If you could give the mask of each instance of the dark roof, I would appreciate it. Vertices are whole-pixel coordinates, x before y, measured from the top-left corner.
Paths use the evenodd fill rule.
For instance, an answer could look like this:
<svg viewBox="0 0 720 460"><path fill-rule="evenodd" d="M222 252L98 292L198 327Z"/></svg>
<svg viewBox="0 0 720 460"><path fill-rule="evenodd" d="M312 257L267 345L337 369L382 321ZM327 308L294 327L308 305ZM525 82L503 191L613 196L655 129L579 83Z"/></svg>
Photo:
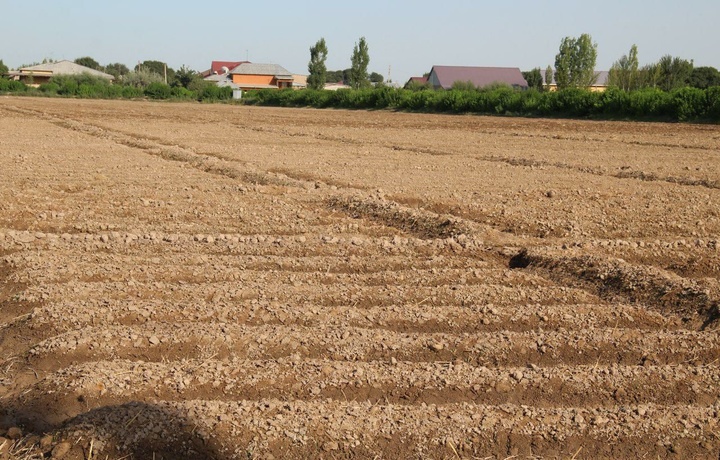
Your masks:
<svg viewBox="0 0 720 460"><path fill-rule="evenodd" d="M520 87L527 87L528 85L519 68L493 67L444 66L433 66L431 72L430 81L435 85L449 90L455 82L469 82L478 87L482 87L498 82Z"/></svg>
<svg viewBox="0 0 720 460"><path fill-rule="evenodd" d="M427 83L428 79L427 77L410 77L410 78L407 83L409 83L414 82L419 84L423 84Z"/></svg>

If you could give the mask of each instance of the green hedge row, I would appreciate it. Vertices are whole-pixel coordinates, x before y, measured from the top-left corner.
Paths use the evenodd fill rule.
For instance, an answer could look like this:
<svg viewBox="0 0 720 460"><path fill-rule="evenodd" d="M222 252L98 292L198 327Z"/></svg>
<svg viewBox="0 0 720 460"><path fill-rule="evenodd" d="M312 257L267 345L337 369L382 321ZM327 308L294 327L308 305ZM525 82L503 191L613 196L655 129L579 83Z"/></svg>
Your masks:
<svg viewBox="0 0 720 460"><path fill-rule="evenodd" d="M249 104L289 107L343 108L354 109L392 109L409 111L537 116L647 119L684 121L695 120L720 121L720 87L712 87L705 90L687 87L668 92L657 89L646 89L629 92L611 88L604 92L592 92L581 89L568 89L556 92L520 91L505 87L482 90L416 91L384 87L372 89L328 91L302 90L265 90L246 92L243 102ZM33 95L55 95L69 97L116 99L148 97L152 99L214 101L231 100L233 91L227 87L220 88L213 84L202 84L195 88L171 87L162 83L151 83L145 87L113 85L104 80L85 75L70 77L56 77L36 89L15 81L0 79L0 93L24 93Z"/></svg>
<svg viewBox="0 0 720 460"><path fill-rule="evenodd" d="M262 90L245 94L244 103L270 106L365 109L392 109L429 112L492 114L509 115L649 119L660 119L681 121L694 120L720 121L720 87L714 87L704 90L693 88L684 88L666 92L656 89L650 89L628 92L612 88L604 92L592 92L581 89L569 89L556 92L520 91L509 88L497 88L487 91L479 90L417 91L389 88L325 91Z"/></svg>
<svg viewBox="0 0 720 460"><path fill-rule="evenodd" d="M183 100L216 101L232 99L232 89L228 87L219 87L213 84L202 85L196 90L190 90L183 87L172 87L163 83L151 83L145 87L140 87L128 85L117 85L109 84L106 80L84 75L79 76L56 77L36 88L30 87L20 82L0 78L0 93L22 93L30 95L39 95L107 99L130 99L147 97L153 99L172 100L170 99Z"/></svg>

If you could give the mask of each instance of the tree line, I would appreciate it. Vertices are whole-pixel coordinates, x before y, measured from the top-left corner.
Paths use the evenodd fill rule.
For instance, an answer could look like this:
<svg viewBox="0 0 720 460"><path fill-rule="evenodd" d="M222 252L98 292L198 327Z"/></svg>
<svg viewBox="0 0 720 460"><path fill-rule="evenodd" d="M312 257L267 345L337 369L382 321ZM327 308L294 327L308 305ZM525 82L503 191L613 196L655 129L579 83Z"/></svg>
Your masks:
<svg viewBox="0 0 720 460"><path fill-rule="evenodd" d="M328 48L324 38L319 39L310 49L310 60L308 64L308 71L307 88L315 90L323 89L326 83L335 83L342 82L354 89L368 88L383 83L384 79L382 75L376 72L368 73L368 68L370 60L369 53L369 47L364 36L355 43L351 57L351 67L343 70L328 71L325 64L328 56Z"/></svg>
<svg viewBox="0 0 720 460"><path fill-rule="evenodd" d="M668 55L661 57L658 61L641 67L639 63L638 48L634 43L627 54L620 57L609 70L607 86L627 91L632 91L648 88L658 88L666 92L685 87L704 89L720 85L720 71L713 67L694 67L694 61ZM541 90L548 89L554 83L558 89L577 88L587 88L596 83L597 73L595 69L598 44L593 42L590 34L583 34L579 37L566 37L562 39L554 64L547 67L544 76L539 67L523 73L529 87Z"/></svg>

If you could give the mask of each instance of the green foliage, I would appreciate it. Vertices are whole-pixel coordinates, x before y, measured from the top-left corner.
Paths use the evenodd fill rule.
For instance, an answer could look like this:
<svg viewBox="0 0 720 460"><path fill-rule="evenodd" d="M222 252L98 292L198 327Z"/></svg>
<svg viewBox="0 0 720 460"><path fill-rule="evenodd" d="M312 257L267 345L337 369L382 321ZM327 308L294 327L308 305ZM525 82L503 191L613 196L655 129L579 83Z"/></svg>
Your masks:
<svg viewBox="0 0 720 460"><path fill-rule="evenodd" d="M684 121L703 117L707 111L707 99L706 92L697 88L685 87L675 90L671 93L674 113L674 118L680 121Z"/></svg>
<svg viewBox="0 0 720 460"><path fill-rule="evenodd" d="M80 65L96 70L103 71L103 67L94 59L92 57L86 56L87 57L82 57L75 59L74 63Z"/></svg>
<svg viewBox="0 0 720 460"><path fill-rule="evenodd" d="M688 81L688 85L700 89L706 89L715 86L720 86L720 71L713 67L694 67Z"/></svg>
<svg viewBox="0 0 720 460"><path fill-rule="evenodd" d="M370 82L377 84L380 83L384 83L384 76L376 72L372 72L371 74L370 72L369 78Z"/></svg>
<svg viewBox="0 0 720 460"><path fill-rule="evenodd" d="M149 84L144 90L144 94L148 97L152 99L168 99L171 97L172 93L170 86L160 82L155 82Z"/></svg>
<svg viewBox="0 0 720 460"><path fill-rule="evenodd" d="M124 76L130 73L129 68L125 65L121 63L112 63L105 66L105 72L109 74L114 76L118 81L122 80Z"/></svg>
<svg viewBox="0 0 720 460"><path fill-rule="evenodd" d="M361 37L358 43L355 44L351 58L350 80L349 81L351 87L355 89L366 88L370 86L370 83L368 77L368 67L370 59L369 54L369 49L365 37Z"/></svg>
<svg viewBox="0 0 720 460"><path fill-rule="evenodd" d="M122 85L134 86L140 88L144 88L153 83L161 83L165 81L160 75L144 68L141 68L137 70L129 73L123 78Z"/></svg>
<svg viewBox="0 0 720 460"><path fill-rule="evenodd" d="M583 88L570 88L553 92L534 90L520 91L504 85L489 88L468 90L456 89L445 91L417 91L387 87L371 89L328 91L304 90L300 91L284 90L268 90L246 93L243 103L250 104L291 107L329 107L355 109L392 109L430 112L541 116L648 119L653 120L709 120L720 121L720 87L704 90L685 88L669 93L656 88L627 92L615 87L603 92L593 92Z"/></svg>
<svg viewBox="0 0 720 460"><path fill-rule="evenodd" d="M470 81L455 81L451 86L451 90L464 91L470 91L475 90L478 88Z"/></svg>
<svg viewBox="0 0 720 460"><path fill-rule="evenodd" d="M28 90L28 87L23 83L19 81L10 80L2 78L0 78L0 92L22 93Z"/></svg>
<svg viewBox="0 0 720 460"><path fill-rule="evenodd" d="M174 77L172 82L172 86L176 87L189 88L192 82L197 79L200 79L199 73L195 71L184 65L174 73Z"/></svg>
<svg viewBox="0 0 720 460"><path fill-rule="evenodd" d="M528 84L528 89L535 89L539 91L543 91L543 79L542 74L540 68L535 68L530 71L521 72L524 78Z"/></svg>
<svg viewBox="0 0 720 460"><path fill-rule="evenodd" d="M121 86L121 97L125 99L133 99L142 98L144 95L142 88L134 86Z"/></svg>
<svg viewBox="0 0 720 460"><path fill-rule="evenodd" d="M591 36L587 34L582 34L579 38L565 37L562 41L559 50L555 60L555 79L559 89L572 88L586 88L592 85L596 81L595 71L595 67L597 55L597 44L592 42Z"/></svg>
<svg viewBox="0 0 720 460"><path fill-rule="evenodd" d="M167 82L172 82L174 79L175 71L165 63L160 61L152 60L147 60L135 66L134 70L137 72L141 70L145 70L160 76L161 81L165 82L165 73L167 73Z"/></svg>
<svg viewBox="0 0 720 460"><path fill-rule="evenodd" d="M215 101L228 100L232 99L232 88L228 86L220 87L214 84L210 83L203 86L200 90L196 92L198 100L203 101Z"/></svg>
<svg viewBox="0 0 720 460"><path fill-rule="evenodd" d="M641 83L639 72L639 66L637 46L633 44L628 55L623 55L619 60L614 63L609 72L608 81L608 86L613 86L621 89L627 91L638 89Z"/></svg>
<svg viewBox="0 0 720 460"><path fill-rule="evenodd" d="M350 69L343 70L327 71L326 76L326 82L334 83L350 81L345 77L350 75Z"/></svg>
<svg viewBox="0 0 720 460"><path fill-rule="evenodd" d="M630 93L629 110L630 115L637 117L668 117L671 111L672 103L669 93L656 88L644 88Z"/></svg>
<svg viewBox="0 0 720 460"><path fill-rule="evenodd" d="M720 120L720 86L714 86L706 89L707 107L706 115L708 119L715 120Z"/></svg>
<svg viewBox="0 0 720 460"><path fill-rule="evenodd" d="M97 97L105 97L109 92L110 82L104 78L98 77L86 73L79 75L59 75L51 78L48 84L53 84L47 90L54 90L58 95L90 98Z"/></svg>
<svg viewBox="0 0 720 460"><path fill-rule="evenodd" d="M692 62L676 57L665 55L657 62L659 78L657 85L662 89L666 91L670 91L687 86L687 84L691 76L693 68Z"/></svg>
<svg viewBox="0 0 720 460"><path fill-rule="evenodd" d="M49 95L53 95L57 94L60 89L60 86L56 83L52 82L48 82L48 83L41 84L38 89L41 92Z"/></svg>
<svg viewBox="0 0 720 460"><path fill-rule="evenodd" d="M7 74L9 70L7 66L4 63L2 59L0 59L0 76L4 75L2 74Z"/></svg>
<svg viewBox="0 0 720 460"><path fill-rule="evenodd" d="M311 89L318 90L323 89L327 78L327 70L325 62L327 58L328 52L327 46L324 38L321 38L315 45L310 48L310 60L308 66L309 75L307 81L308 88Z"/></svg>

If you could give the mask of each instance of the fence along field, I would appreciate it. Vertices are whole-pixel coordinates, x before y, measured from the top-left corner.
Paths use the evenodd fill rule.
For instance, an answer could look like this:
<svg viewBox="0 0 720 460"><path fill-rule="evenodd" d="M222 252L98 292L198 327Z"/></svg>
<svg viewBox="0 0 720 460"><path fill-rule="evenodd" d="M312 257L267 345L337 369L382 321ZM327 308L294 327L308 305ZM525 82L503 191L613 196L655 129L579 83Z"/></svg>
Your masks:
<svg viewBox="0 0 720 460"><path fill-rule="evenodd" d="M2 313L0 403L6 447L17 457L53 453L64 458L396 458L637 458L715 458L719 454L718 413L720 340L717 330L720 261L718 207L720 128L713 126L537 120L222 106L3 97L0 101L2 200L0 204L0 264Z"/></svg>

